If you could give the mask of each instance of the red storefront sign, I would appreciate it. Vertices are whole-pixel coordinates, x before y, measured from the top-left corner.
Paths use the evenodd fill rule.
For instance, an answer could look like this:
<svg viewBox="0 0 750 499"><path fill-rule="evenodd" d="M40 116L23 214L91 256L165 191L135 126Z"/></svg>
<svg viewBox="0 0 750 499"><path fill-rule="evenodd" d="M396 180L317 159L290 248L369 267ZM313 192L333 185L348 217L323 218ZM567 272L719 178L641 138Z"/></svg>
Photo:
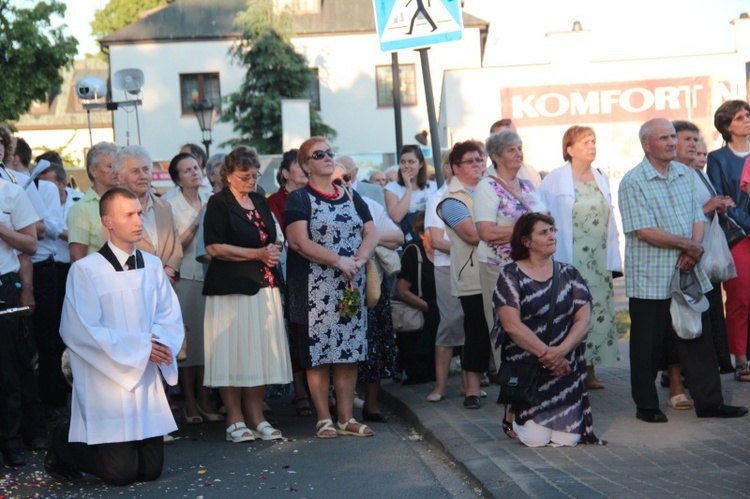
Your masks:
<svg viewBox="0 0 750 499"><path fill-rule="evenodd" d="M602 83L505 88L501 90L502 116L511 118L519 126L565 125L578 122L586 124L625 121L642 122L659 116L670 120L683 119L694 120L711 116L711 81L709 77L688 77L682 78Z"/></svg>

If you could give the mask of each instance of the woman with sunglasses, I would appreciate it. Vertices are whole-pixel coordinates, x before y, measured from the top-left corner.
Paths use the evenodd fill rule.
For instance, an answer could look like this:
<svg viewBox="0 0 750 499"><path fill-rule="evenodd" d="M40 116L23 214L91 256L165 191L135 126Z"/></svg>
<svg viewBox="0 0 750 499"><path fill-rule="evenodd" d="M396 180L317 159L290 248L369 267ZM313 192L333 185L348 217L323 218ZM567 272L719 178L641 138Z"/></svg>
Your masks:
<svg viewBox="0 0 750 499"><path fill-rule="evenodd" d="M226 440L237 443L259 439L268 440L282 439L282 434L265 420L263 413L265 384L286 384L292 380L291 364L283 319L281 296L279 289L281 279L276 267L279 260L281 235L265 196L256 193L254 187L259 176L260 160L255 149L239 145L225 159L220 171L224 189L210 198L206 208L204 227L204 239L207 253L211 258L204 282L203 293L206 297L205 326L205 386L218 387L227 412Z"/></svg>
<svg viewBox="0 0 750 499"><path fill-rule="evenodd" d="M427 172L427 165L421 149L416 145L406 145L400 150L399 159L398 180L385 185L385 200L388 213L393 221L399 224L407 239L414 237L412 233L414 219L418 213L425 213L427 198L437 190L437 186L433 181L428 181Z"/></svg>
<svg viewBox="0 0 750 499"><path fill-rule="evenodd" d="M306 368L309 388L317 414L316 437L321 438L335 438L339 435L370 436L374 434L370 428L353 418L353 403L357 374L357 362L367 360L367 310L364 303L365 264L372 255L377 244L377 235L368 207L356 192L351 192L353 201L345 194L344 189L333 183L334 153L324 137L311 137L299 147L298 162L309 177L308 185L289 194L284 215L290 252L287 261L287 288L289 319L299 330L301 366ZM329 383L332 372L337 403L338 429L334 428L329 409Z"/></svg>

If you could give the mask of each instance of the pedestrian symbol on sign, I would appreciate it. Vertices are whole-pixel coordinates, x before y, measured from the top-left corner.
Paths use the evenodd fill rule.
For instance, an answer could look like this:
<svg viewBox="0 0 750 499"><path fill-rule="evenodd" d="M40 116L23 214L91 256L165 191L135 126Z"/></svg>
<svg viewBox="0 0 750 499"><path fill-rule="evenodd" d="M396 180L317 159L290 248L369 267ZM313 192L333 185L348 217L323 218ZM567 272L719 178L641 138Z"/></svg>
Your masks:
<svg viewBox="0 0 750 499"><path fill-rule="evenodd" d="M415 22L417 18L420 13L430 25L432 29L430 30L433 32L438 29L437 26L430 16L426 9L425 9L423 0L416 0L417 9L411 19L409 30L406 34L411 35L414 27ZM409 0L406 6L408 7L412 0ZM432 6L430 0L428 0L428 6Z"/></svg>

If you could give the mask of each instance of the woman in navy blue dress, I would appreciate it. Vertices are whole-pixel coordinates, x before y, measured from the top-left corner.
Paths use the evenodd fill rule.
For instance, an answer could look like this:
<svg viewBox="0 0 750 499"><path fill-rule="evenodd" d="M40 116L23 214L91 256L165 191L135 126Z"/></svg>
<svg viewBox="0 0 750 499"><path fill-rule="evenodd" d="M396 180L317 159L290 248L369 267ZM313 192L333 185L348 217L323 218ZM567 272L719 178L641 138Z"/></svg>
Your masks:
<svg viewBox="0 0 750 499"><path fill-rule="evenodd" d="M588 443L601 443L593 433L593 423L586 385L586 366L582 344L590 327L590 311L592 298L581 275L572 265L555 262L552 257L556 249L556 228L550 216L538 213L528 213L519 218L514 228L511 241L511 258L515 261L503 268L497 283L494 300L504 337L502 361L536 363L540 365L537 405L515 404L513 428L521 441L528 446L574 446L580 441ZM547 331L554 264L558 266L559 282L552 331Z"/></svg>

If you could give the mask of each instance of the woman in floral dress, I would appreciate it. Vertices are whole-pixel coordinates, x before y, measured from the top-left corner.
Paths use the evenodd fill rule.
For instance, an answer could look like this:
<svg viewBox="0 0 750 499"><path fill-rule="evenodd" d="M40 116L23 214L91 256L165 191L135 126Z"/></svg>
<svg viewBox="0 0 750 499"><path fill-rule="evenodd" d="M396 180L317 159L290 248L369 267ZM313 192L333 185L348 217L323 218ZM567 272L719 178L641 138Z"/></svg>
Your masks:
<svg viewBox="0 0 750 499"><path fill-rule="evenodd" d="M542 182L540 192L559 228L559 242L555 258L559 261L574 265L584 278L593 297L591 316L592 327L586 341L586 355L589 389L604 388L603 384L595 375L594 365L611 365L618 361L619 355L615 322L612 271L620 272L622 266L619 250L618 233L615 221L608 179L599 169L593 168L592 164L596 157L596 137L591 127L573 126L566 131L563 138L563 158L567 161L565 165L549 173Z"/></svg>
<svg viewBox="0 0 750 499"><path fill-rule="evenodd" d="M479 183L476 190L474 206L474 213L478 234L481 240L478 247L477 258L479 265L485 316L491 331L496 321L496 314L492 304L492 297L499 274L503 266L510 263L510 239L516 220L523 214L531 211L538 212L547 211L532 183L519 177L518 173L523 164L523 153L521 138L513 130L503 130L488 137L485 144L486 152L492 163L485 176ZM491 338L494 346L495 338ZM495 357L497 366L499 359Z"/></svg>
<svg viewBox="0 0 750 499"><path fill-rule="evenodd" d="M298 161L309 177L308 185L289 194L284 215L290 252L287 261L288 307L290 321L298 326L300 347L300 364L307 369L308 383L318 417L316 432L317 438L335 438L339 435L372 436L374 432L353 418L353 403L357 374L357 362L367 359L367 311L364 305L365 264L372 255L377 242L377 234L367 206L356 192L352 192L353 202L345 195L344 190L332 183L334 151L324 137L312 137L299 147ZM336 394L338 417L338 433L333 425L328 404L329 386L331 371Z"/></svg>

